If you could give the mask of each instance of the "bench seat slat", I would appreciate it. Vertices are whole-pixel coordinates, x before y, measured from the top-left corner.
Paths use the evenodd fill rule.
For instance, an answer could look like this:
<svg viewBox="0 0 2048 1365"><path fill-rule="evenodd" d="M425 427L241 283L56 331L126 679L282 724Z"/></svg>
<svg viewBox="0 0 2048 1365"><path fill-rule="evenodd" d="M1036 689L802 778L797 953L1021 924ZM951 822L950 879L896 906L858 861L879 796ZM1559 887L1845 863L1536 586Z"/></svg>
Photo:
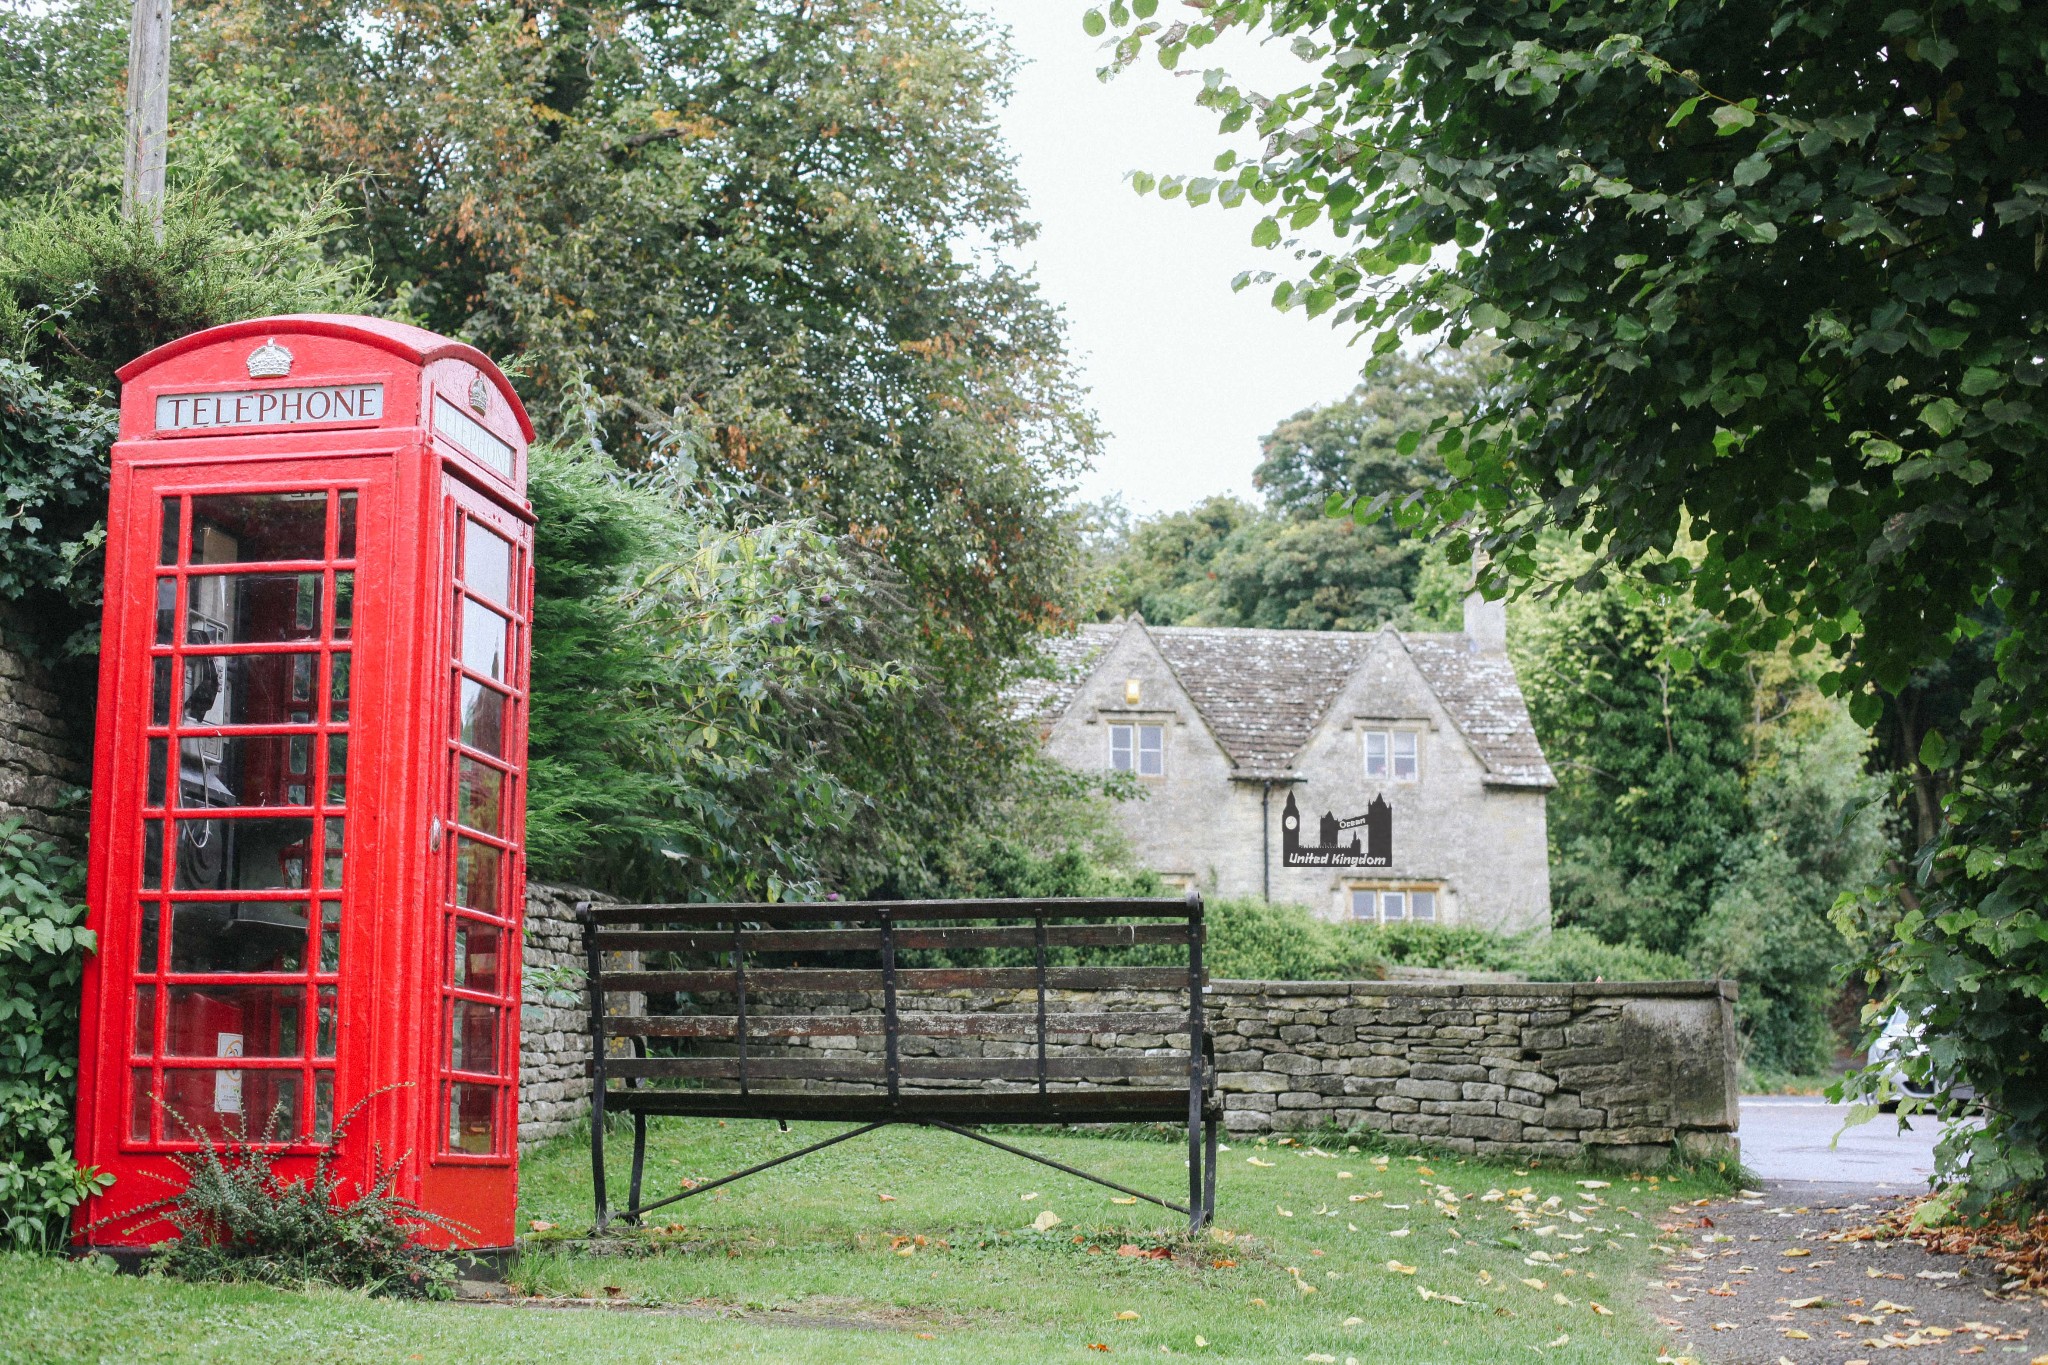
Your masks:
<svg viewBox="0 0 2048 1365"><path fill-rule="evenodd" d="M952 1058L904 1057L898 1062L901 1080L1030 1080L1036 1077L1039 1064L1036 1058ZM886 1079L885 1065L879 1058L748 1058L749 1079L807 1079L880 1082ZM1185 1056L1097 1057L1051 1057L1044 1063L1047 1077L1065 1079L1187 1076L1190 1067ZM641 1078L738 1079L740 1066L738 1057L691 1057L679 1058L607 1059L606 1074L622 1079Z"/></svg>
<svg viewBox="0 0 2048 1365"><path fill-rule="evenodd" d="M1051 925L1044 931L1047 947L1125 947L1141 945L1187 945L1191 931L1185 924L1113 924L1105 925ZM1037 940L1031 926L956 927L900 928L893 935L897 950L1033 947ZM749 951L775 952L880 950L880 929L771 929L746 931L742 940ZM734 946L733 933L729 930L603 930L596 935L599 951L729 952Z"/></svg>
<svg viewBox="0 0 2048 1365"><path fill-rule="evenodd" d="M943 1037L1035 1037L1036 1014L985 1012L905 1013L898 1016L902 1036ZM887 1029L881 1014L760 1015L749 1012L748 1039L882 1036ZM1155 1012L1147 1013L1049 1013L1048 1032L1051 1036L1105 1033L1185 1034L1190 1022L1185 1012ZM729 1014L609 1016L606 1021L608 1037L682 1037L729 1040L736 1037L736 1017Z"/></svg>
<svg viewBox="0 0 2048 1365"><path fill-rule="evenodd" d="M966 1092L958 1091L903 1094L893 1099L885 1094L756 1091L745 1096L737 1092L607 1089L604 1102L607 1110L694 1117L816 1120L858 1123L885 1121L908 1122L939 1120L960 1124L1042 1124L1147 1121L1185 1123L1188 1117L1189 1092L1185 1086L1174 1090L1125 1087L1062 1091ZM1214 1114L1213 1096L1204 1112Z"/></svg>
<svg viewBox="0 0 2048 1365"><path fill-rule="evenodd" d="M1037 984L1037 971L1028 967L906 968L895 972L896 990L1029 989ZM1166 990L1187 988L1189 977L1186 968L1110 968L1057 967L1046 970L1046 985L1051 989L1099 990L1103 989ZM788 991L846 992L883 990L883 972L865 969L752 969L745 974L749 992ZM623 971L602 973L601 988L608 992L736 992L737 978L733 971Z"/></svg>

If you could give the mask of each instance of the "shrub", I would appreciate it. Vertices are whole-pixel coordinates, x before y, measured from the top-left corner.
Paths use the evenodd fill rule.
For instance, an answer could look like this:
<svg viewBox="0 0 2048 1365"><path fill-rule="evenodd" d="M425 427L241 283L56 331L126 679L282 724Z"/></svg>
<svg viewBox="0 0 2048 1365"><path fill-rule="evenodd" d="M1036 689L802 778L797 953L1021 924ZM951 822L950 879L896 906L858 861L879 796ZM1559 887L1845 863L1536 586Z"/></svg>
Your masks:
<svg viewBox="0 0 2048 1365"><path fill-rule="evenodd" d="M1681 957L1629 944L1609 944L1583 928L1566 927L1521 944L1511 967L1535 981L1631 981L1688 979L1698 975Z"/></svg>
<svg viewBox="0 0 2048 1365"><path fill-rule="evenodd" d="M1207 944L1204 963L1211 977L1258 980L1337 980L1377 978L1384 975L1384 962L1363 926L1319 919L1300 906L1244 899L1220 900L1206 907Z"/></svg>
<svg viewBox="0 0 2048 1365"><path fill-rule="evenodd" d="M111 1182L109 1177L79 1168L70 1150L82 968L85 955L95 946L94 934L85 927L81 868L52 843L35 839L17 820L0 821L0 1040L0 1240L13 1247L46 1247L61 1242L67 1217L88 1197Z"/></svg>
<svg viewBox="0 0 2048 1365"><path fill-rule="evenodd" d="M99 1221L93 1227L169 1223L179 1237L159 1247L154 1266L169 1276L195 1282L255 1282L293 1289L314 1282L411 1298L450 1298L455 1271L454 1258L412 1240L424 1228L459 1237L468 1229L393 1192L405 1155L387 1164L376 1154L370 1178L353 1198L344 1198L335 1162L351 1122L380 1091L355 1104L335 1125L332 1144L319 1154L308 1177L289 1181L276 1170L278 1154L266 1147L277 1113L258 1137L218 1144L166 1109L200 1145L197 1151L171 1154L187 1182L184 1190Z"/></svg>
<svg viewBox="0 0 2048 1365"><path fill-rule="evenodd" d="M1412 923L1360 928L1390 963L1413 967L1493 971L1516 970L1520 940L1481 928Z"/></svg>
<svg viewBox="0 0 2048 1365"><path fill-rule="evenodd" d="M1682 958L1632 945L1608 944L1583 928L1561 928L1544 935L1512 936L1477 927L1416 924L1381 926L1320 919L1304 906L1226 899L1209 905L1207 967L1213 977L1274 980L1336 980L1381 978L1389 965L1476 971L1509 971L1537 981L1623 981L1684 979L1696 974Z"/></svg>

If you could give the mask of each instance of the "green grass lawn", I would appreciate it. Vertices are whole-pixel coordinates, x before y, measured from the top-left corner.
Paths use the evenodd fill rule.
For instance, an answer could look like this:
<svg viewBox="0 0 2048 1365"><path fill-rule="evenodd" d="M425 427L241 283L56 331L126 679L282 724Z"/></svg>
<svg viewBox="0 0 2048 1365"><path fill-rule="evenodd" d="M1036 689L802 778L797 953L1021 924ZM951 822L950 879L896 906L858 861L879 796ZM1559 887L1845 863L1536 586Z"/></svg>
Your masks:
<svg viewBox="0 0 2048 1365"><path fill-rule="evenodd" d="M521 1226L548 1222L513 1277L521 1292L601 1298L682 1312L606 1312L390 1302L341 1293L188 1286L30 1257L0 1257L0 1360L687 1360L1027 1362L1173 1354L1222 1361L1494 1362L1538 1358L1647 1365L1663 1343L1639 1302L1657 1226L1672 1205L1717 1191L1695 1176L1652 1182L1563 1171L1239 1141L1220 1160L1218 1234L1187 1243L1179 1216L940 1132L891 1128L663 1211L627 1254L594 1256L557 1238L590 1226L588 1150L574 1140L552 1144L524 1160ZM832 1126L671 1120L652 1126L650 1189L667 1190L816 1140ZM1162 1142L1029 1134L1015 1142L1139 1188L1168 1193L1185 1184L1184 1149ZM1117 1254L1123 1246L1171 1248L1167 1260Z"/></svg>

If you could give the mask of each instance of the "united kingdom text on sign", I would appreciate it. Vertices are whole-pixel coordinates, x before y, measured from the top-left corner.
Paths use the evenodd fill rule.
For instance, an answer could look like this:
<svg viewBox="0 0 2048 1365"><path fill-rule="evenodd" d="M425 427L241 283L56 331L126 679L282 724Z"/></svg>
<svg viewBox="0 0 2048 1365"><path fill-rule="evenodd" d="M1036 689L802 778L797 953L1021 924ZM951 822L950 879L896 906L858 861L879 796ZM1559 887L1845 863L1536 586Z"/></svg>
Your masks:
<svg viewBox="0 0 2048 1365"><path fill-rule="evenodd" d="M307 387L159 395L156 400L156 427L160 432L378 421L384 416L384 386L378 382Z"/></svg>

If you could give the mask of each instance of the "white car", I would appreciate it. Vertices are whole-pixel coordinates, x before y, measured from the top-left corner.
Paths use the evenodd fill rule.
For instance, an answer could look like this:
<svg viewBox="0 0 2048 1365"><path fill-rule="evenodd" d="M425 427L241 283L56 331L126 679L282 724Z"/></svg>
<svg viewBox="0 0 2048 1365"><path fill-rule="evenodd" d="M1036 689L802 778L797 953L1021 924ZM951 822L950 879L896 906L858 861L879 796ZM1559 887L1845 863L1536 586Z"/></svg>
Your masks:
<svg viewBox="0 0 2048 1365"><path fill-rule="evenodd" d="M1923 1039L1924 1023L1912 1021L1903 1008L1894 1011L1869 1049L1867 1059L1870 1066L1880 1067L1897 1092L1922 1100L1933 1099L1938 1092L1937 1087L1913 1079L1904 1063L1910 1058L1924 1055L1927 1049Z"/></svg>

